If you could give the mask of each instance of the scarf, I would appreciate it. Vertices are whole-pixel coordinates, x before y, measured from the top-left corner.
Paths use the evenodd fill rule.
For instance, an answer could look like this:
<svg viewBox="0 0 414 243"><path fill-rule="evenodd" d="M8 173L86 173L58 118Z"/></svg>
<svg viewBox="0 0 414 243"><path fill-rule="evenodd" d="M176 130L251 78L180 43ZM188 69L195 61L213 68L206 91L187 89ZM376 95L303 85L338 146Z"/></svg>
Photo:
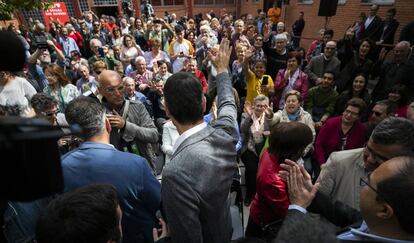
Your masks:
<svg viewBox="0 0 414 243"><path fill-rule="evenodd" d="M287 112L288 117L290 121L297 121L300 114L300 109L298 109L298 111L292 114Z"/></svg>

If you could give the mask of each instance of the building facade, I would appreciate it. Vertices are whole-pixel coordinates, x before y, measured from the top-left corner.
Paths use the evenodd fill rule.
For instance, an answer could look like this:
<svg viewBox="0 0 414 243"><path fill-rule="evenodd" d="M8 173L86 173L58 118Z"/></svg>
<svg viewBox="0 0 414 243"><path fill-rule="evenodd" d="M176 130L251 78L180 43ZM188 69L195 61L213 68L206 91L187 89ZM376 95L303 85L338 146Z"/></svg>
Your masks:
<svg viewBox="0 0 414 243"><path fill-rule="evenodd" d="M369 9L372 3L376 3L380 5L379 16L384 18L387 10L390 8L396 8L397 12L396 19L401 22L395 38L397 41L401 28L414 19L414 0L339 0L336 15L327 19L318 15L320 0L282 0L289 3L282 5L282 14L280 21L284 22L289 30L301 11L305 13L306 26L302 35L302 46L307 47L312 40L318 37L318 31L327 24L327 27L335 30L335 34L334 39L341 39L346 29L356 21L357 21L361 12L369 13ZM175 13L179 16L192 16L199 13L205 14L213 10L217 15L224 11L232 13L236 16L247 13L253 14L256 17L258 9L263 9L264 4L269 5L269 0L152 0L153 7L157 16L162 17L165 11L171 13ZM115 15L116 12L121 11L123 2L128 4L135 10L135 15L139 15L140 11L140 2L137 0L54 0L65 2L70 16L74 16L79 17L83 11L91 9L98 14L102 14ZM40 11L25 11L20 14L21 23L31 17L34 19L39 19L43 21L43 17Z"/></svg>

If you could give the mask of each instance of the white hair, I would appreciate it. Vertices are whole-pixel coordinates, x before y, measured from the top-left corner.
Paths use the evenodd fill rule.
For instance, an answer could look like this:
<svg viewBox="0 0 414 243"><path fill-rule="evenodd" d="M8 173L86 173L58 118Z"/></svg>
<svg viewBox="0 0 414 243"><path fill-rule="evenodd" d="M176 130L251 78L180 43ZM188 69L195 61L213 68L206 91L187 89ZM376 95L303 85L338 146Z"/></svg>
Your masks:
<svg viewBox="0 0 414 243"><path fill-rule="evenodd" d="M286 35L287 34L282 33L281 34L277 34L274 39L277 41L278 40L283 40L287 41L288 39Z"/></svg>
<svg viewBox="0 0 414 243"><path fill-rule="evenodd" d="M135 59L135 63L140 62L138 61L142 61L146 62L144 57L142 56L137 56Z"/></svg>

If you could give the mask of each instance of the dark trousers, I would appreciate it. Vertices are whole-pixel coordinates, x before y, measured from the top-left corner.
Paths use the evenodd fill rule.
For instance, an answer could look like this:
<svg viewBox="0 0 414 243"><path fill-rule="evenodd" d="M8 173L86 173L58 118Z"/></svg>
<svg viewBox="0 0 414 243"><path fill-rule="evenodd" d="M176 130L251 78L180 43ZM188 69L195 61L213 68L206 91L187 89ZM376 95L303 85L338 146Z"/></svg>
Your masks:
<svg viewBox="0 0 414 243"><path fill-rule="evenodd" d="M241 156L242 162L244 163L245 167L245 171L246 191L246 198L251 198L255 195L256 191L256 174L257 174L259 158L252 152L248 150L246 150Z"/></svg>

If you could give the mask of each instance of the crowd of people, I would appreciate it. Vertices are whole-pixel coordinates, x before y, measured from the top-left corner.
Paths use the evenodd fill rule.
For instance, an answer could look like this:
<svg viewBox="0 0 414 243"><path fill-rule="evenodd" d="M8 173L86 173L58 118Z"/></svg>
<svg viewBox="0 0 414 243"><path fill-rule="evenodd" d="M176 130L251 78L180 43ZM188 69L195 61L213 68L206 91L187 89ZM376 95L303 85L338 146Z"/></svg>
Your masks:
<svg viewBox="0 0 414 243"><path fill-rule="evenodd" d="M9 201L4 211L3 232L8 242L194 242L229 242L234 239L230 211L230 196L241 164L245 165L246 191L240 200L250 211L244 242L330 242L339 241L414 242L414 129L414 64L412 23L403 28L398 42L394 45L394 37L399 25L394 8L390 8L384 18L377 15L378 5L372 5L368 14L362 13L360 19L350 25L342 37L334 38L334 29L320 29L320 38L311 42L307 50L302 47L301 34L306 27L305 13L301 12L291 28L279 20L281 12L277 2L266 13L258 9L257 16L245 14L238 19L230 13L198 15L194 18L167 13L162 17L157 17L149 1L141 5L142 16L99 16L87 10L80 19L71 17L69 22L51 21L47 28L41 21L29 19L27 26L9 25L6 35L16 39L24 49L25 65L20 72L0 70L0 116L16 116L45 119L53 126L79 125L83 133L78 136L63 136L57 143L61 158L64 186L64 193L30 202ZM350 225L354 227L338 233L339 229Z"/></svg>

